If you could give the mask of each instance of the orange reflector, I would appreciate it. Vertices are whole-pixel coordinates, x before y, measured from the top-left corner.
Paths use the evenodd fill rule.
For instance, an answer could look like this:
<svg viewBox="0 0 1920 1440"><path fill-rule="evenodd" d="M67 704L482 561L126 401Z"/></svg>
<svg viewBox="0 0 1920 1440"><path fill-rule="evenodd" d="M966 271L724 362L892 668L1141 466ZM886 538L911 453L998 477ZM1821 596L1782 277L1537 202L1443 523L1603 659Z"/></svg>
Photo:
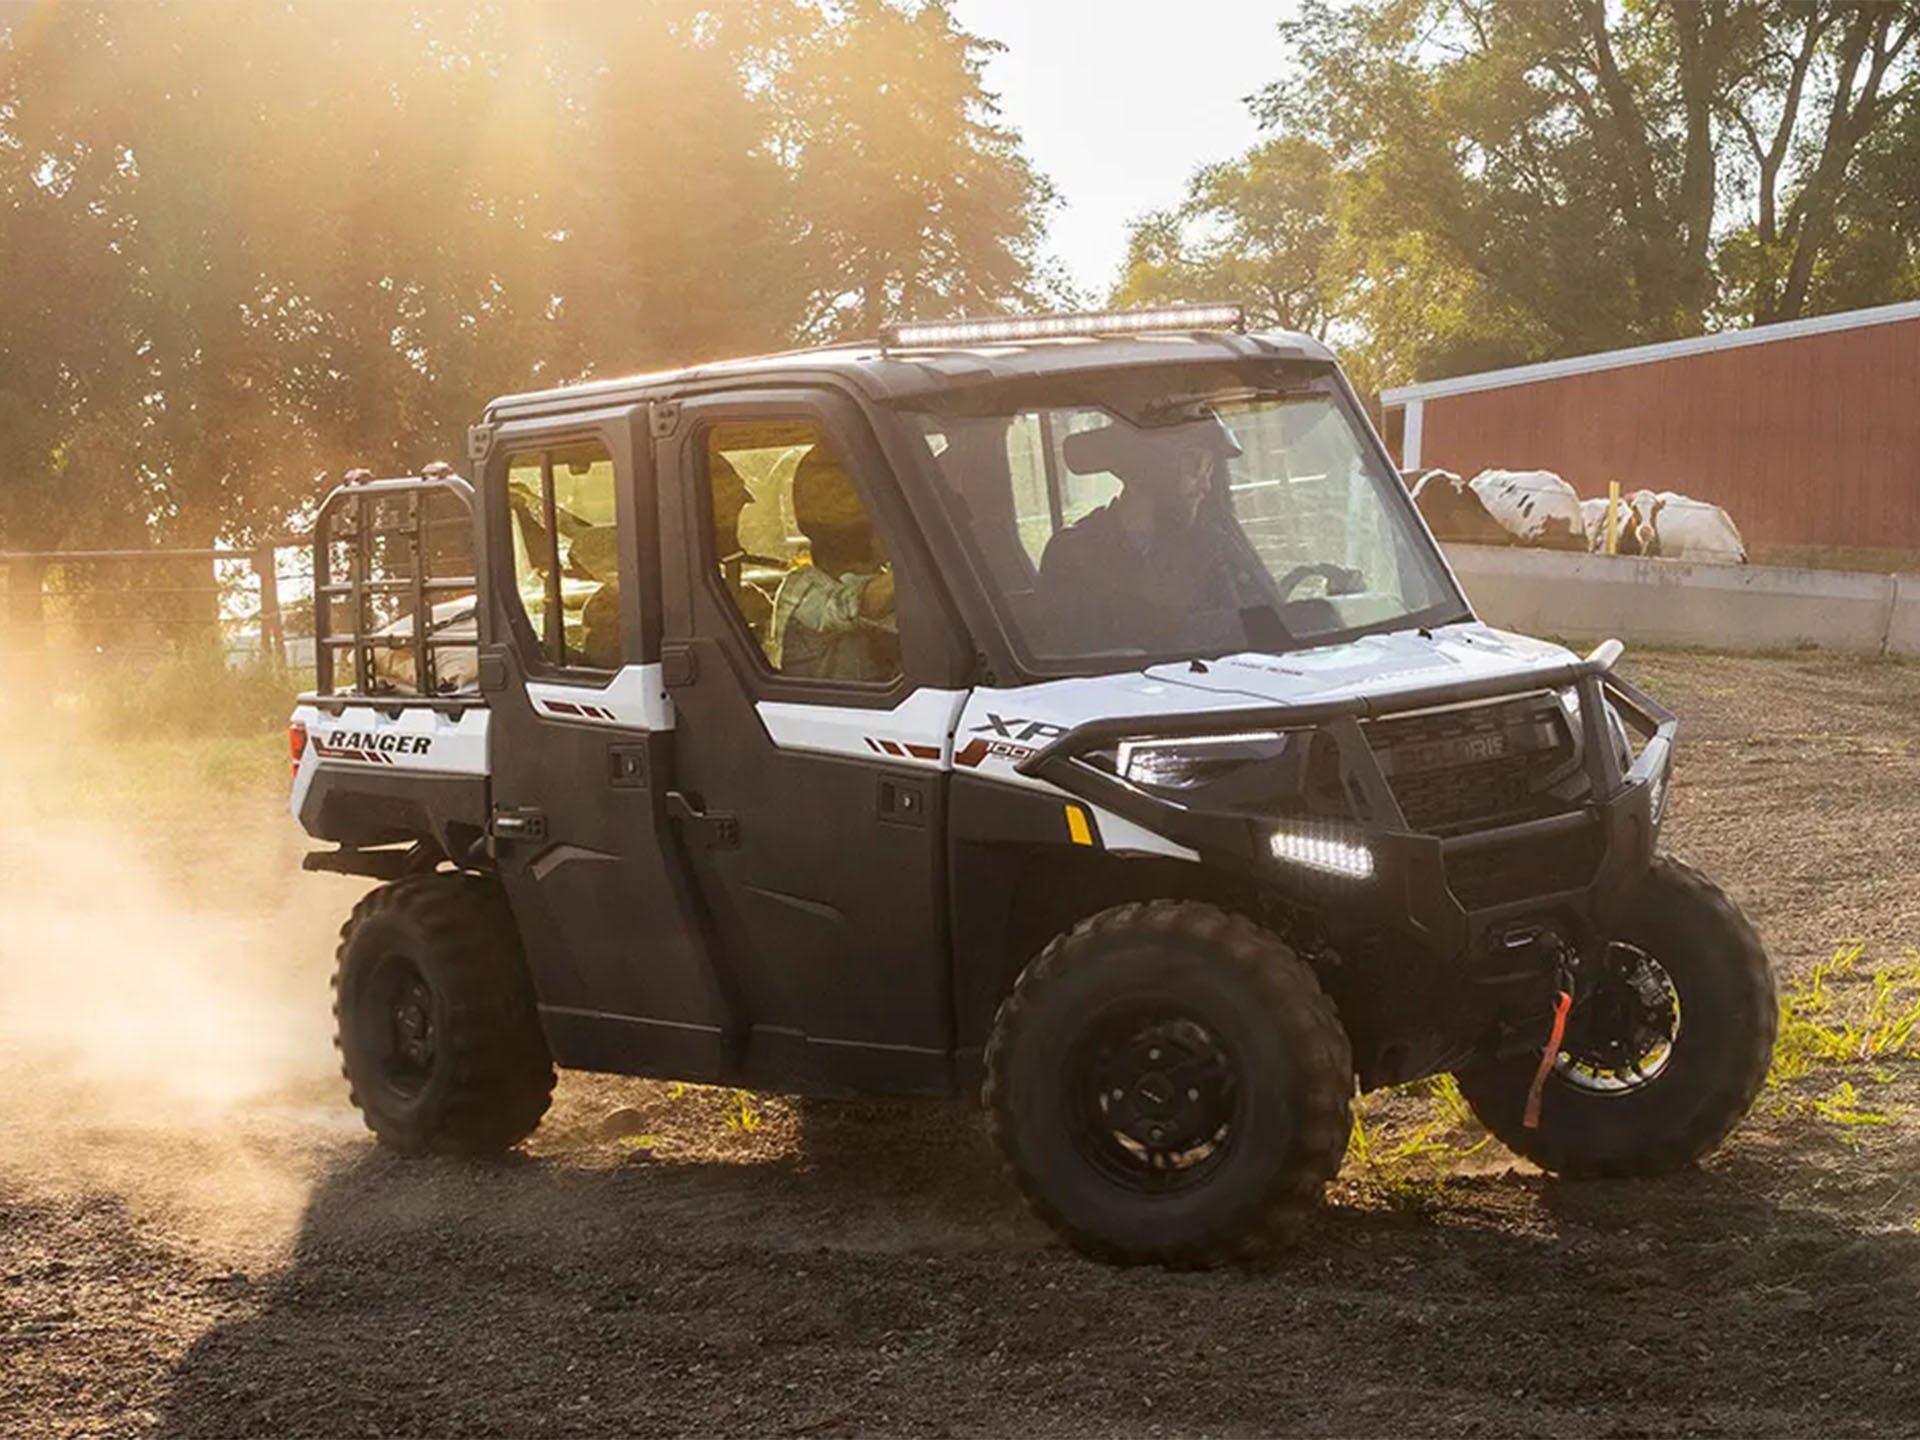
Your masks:
<svg viewBox="0 0 1920 1440"><path fill-rule="evenodd" d="M1094 842L1088 816L1084 810L1074 805L1067 805L1065 809L1067 825L1072 843L1083 846L1092 846Z"/></svg>

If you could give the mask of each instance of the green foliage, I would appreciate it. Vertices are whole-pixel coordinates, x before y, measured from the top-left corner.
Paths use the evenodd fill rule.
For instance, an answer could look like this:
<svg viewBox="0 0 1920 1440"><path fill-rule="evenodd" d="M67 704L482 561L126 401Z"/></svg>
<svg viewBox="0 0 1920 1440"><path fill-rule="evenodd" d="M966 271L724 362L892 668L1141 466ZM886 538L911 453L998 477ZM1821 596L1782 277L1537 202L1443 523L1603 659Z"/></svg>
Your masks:
<svg viewBox="0 0 1920 1440"><path fill-rule="evenodd" d="M1920 147L1920 0L1640 0L1625 4L1490 0L1307 0L1280 26L1293 66L1253 101L1260 120L1279 135L1233 163L1200 171L1183 210L1139 221L1121 295L1199 299L1237 281L1255 307L1265 304L1263 266L1324 298L1325 319L1369 379L1403 381L1698 333L1721 324L1775 319L1902 298L1920 286ZM1220 176L1239 176L1240 190L1219 191ZM1254 263L1236 270L1234 244Z"/></svg>
<svg viewBox="0 0 1920 1440"><path fill-rule="evenodd" d="M1236 161L1205 166L1190 179L1186 201L1177 210L1152 213L1131 225L1125 271L1112 300L1119 305L1143 305L1203 297L1227 297L1245 305L1252 323L1323 334L1345 283L1331 268L1334 235L1332 159L1325 147L1298 138L1282 137L1263 143Z"/></svg>
<svg viewBox="0 0 1920 1440"><path fill-rule="evenodd" d="M1891 1115L1863 1106L1859 1092L1851 1082L1842 1082L1832 1094L1815 1100L1812 1105L1812 1113L1829 1122L1849 1129L1867 1125L1883 1125L1889 1123Z"/></svg>
<svg viewBox="0 0 1920 1440"><path fill-rule="evenodd" d="M0 549L160 542L191 547L279 532L351 464L391 473L461 453L463 428L491 394L869 329L883 313L1011 304L1035 297L1034 253L1048 195L979 83L983 46L934 0L764 0L726 7L681 0L562 6L530 0L377 4L71 0L0 34L0 196L6 207L7 304L0 306Z"/></svg>
<svg viewBox="0 0 1920 1440"><path fill-rule="evenodd" d="M755 1098L751 1092L739 1088L724 1092L723 1103L723 1118L728 1129L747 1134L758 1129L761 1123L761 1116L754 1103Z"/></svg>
<svg viewBox="0 0 1920 1440"><path fill-rule="evenodd" d="M1780 1028L1768 1081L1776 1113L1811 1115L1846 1129L1886 1123L1889 1114L1868 1106L1852 1077L1823 1094L1814 1088L1831 1071L1845 1067L1864 1084L1880 1083L1888 1077L1879 1063L1920 1054L1920 951L1908 951L1901 959L1884 963L1861 975L1865 943L1851 940L1780 994Z"/></svg>
<svg viewBox="0 0 1920 1440"><path fill-rule="evenodd" d="M691 1098L704 1110L716 1115L727 1130L743 1134L752 1133L760 1128L763 1117L756 1103L757 1098L752 1092L742 1089L690 1085L684 1082L673 1082L668 1086L667 1099L677 1102Z"/></svg>
<svg viewBox="0 0 1920 1440"><path fill-rule="evenodd" d="M264 663L233 664L221 650L210 646L173 658L151 662L108 663L88 673L80 695L81 714L88 725L103 735L131 738L250 736L284 732L295 701L297 684L285 671Z"/></svg>
<svg viewBox="0 0 1920 1440"><path fill-rule="evenodd" d="M1355 1104L1347 1160L1355 1177L1377 1188L1393 1205L1423 1210L1438 1201L1457 1166L1483 1149L1492 1139L1478 1124L1452 1075L1440 1075L1359 1098Z"/></svg>

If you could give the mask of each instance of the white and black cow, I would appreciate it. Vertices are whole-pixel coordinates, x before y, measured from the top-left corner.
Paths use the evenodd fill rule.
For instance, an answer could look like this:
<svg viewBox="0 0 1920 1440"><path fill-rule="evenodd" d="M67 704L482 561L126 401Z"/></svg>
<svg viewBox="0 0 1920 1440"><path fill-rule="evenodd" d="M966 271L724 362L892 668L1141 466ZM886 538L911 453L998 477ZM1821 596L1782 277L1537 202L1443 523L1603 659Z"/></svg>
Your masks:
<svg viewBox="0 0 1920 1440"><path fill-rule="evenodd" d="M1746 564L1746 548L1737 528L1724 508L1670 491L1655 492L1642 489L1622 498L1616 525L1616 554L1675 559L1699 563ZM1589 549L1598 554L1605 550L1607 500L1582 501Z"/></svg>
<svg viewBox="0 0 1920 1440"><path fill-rule="evenodd" d="M1580 502L1572 487L1551 472L1488 470L1467 481L1452 472L1437 470L1422 474L1413 489L1413 499L1437 538L1444 542L1524 546L1575 551L1588 549Z"/></svg>
<svg viewBox="0 0 1920 1440"><path fill-rule="evenodd" d="M1653 492L1637 491L1633 497L1634 510L1651 537L1645 553L1658 557L1707 563L1742 564L1748 562L1745 544L1734 522L1722 507L1670 491Z"/></svg>

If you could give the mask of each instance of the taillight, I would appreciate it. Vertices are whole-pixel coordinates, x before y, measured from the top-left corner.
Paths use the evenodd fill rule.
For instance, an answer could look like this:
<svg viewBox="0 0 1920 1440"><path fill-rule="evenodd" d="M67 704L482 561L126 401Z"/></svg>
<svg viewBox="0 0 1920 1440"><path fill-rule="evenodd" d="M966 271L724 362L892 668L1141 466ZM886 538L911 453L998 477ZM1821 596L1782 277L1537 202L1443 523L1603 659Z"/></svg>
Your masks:
<svg viewBox="0 0 1920 1440"><path fill-rule="evenodd" d="M296 777L307 746L308 736L307 728L302 722L294 721L289 724L288 736L290 761L290 773Z"/></svg>

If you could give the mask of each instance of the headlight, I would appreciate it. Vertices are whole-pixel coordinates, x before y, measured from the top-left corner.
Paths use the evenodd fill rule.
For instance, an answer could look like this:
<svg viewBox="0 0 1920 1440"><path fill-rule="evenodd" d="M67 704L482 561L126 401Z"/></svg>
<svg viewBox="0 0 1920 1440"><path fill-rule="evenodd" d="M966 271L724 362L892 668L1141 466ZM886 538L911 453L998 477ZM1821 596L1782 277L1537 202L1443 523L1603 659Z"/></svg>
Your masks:
<svg viewBox="0 0 1920 1440"><path fill-rule="evenodd" d="M1209 783L1246 766L1276 759L1286 747L1287 735L1275 730L1218 735L1122 741L1111 755L1115 773L1131 784L1149 789L1190 790Z"/></svg>
<svg viewBox="0 0 1920 1440"><path fill-rule="evenodd" d="M1270 850L1275 859L1327 874L1358 880L1370 879L1375 871L1374 857L1369 847L1350 833L1331 827L1295 823L1276 828L1270 836Z"/></svg>

